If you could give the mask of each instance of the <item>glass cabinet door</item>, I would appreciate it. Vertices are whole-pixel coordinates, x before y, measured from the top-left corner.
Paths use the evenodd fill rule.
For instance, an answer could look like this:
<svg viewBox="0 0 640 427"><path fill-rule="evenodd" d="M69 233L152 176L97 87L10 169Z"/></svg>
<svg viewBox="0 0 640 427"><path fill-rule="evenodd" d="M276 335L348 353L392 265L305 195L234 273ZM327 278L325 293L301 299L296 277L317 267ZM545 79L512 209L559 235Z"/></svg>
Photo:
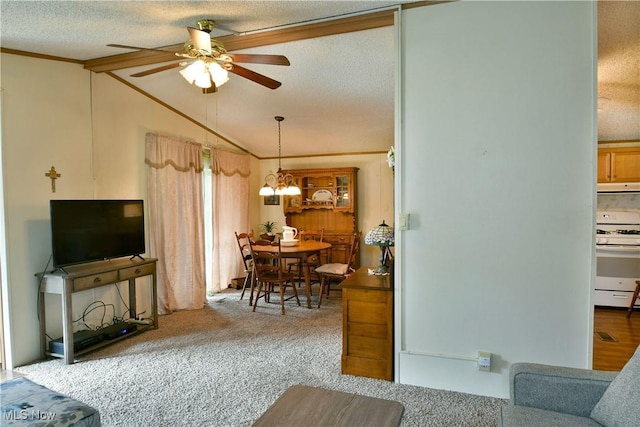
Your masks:
<svg viewBox="0 0 640 427"><path fill-rule="evenodd" d="M336 195L335 206L337 208L349 208L351 205L351 199L352 195L350 193L350 181L348 176L336 176L336 190L335 197Z"/></svg>

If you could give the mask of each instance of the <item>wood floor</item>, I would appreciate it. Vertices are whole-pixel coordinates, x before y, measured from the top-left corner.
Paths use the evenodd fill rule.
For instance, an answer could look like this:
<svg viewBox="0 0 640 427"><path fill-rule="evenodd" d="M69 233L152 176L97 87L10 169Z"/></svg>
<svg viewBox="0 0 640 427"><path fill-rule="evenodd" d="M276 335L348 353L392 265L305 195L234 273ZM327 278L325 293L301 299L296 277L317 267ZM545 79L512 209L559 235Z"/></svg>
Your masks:
<svg viewBox="0 0 640 427"><path fill-rule="evenodd" d="M626 309L603 308L596 308L594 319L593 356L593 369L599 370L618 371L623 367L633 354L636 349L640 344L640 311L636 309L633 313L630 318L625 317L627 313Z"/></svg>

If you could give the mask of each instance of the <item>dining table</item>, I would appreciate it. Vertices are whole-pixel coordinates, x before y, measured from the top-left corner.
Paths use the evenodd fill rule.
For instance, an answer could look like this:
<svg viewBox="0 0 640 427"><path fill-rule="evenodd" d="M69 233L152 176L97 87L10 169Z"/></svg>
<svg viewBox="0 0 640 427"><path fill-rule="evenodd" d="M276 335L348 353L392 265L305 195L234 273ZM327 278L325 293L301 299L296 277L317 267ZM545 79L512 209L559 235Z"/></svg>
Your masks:
<svg viewBox="0 0 640 427"><path fill-rule="evenodd" d="M331 248L332 244L325 242L321 242L310 240L306 241L296 241L291 243L287 242L283 242L279 245L276 243L269 245L254 245L253 248L258 251L266 251L276 253L280 247L282 258L288 258L305 259L322 251ZM304 263L305 290L307 302L307 307L311 309L311 270L308 263Z"/></svg>

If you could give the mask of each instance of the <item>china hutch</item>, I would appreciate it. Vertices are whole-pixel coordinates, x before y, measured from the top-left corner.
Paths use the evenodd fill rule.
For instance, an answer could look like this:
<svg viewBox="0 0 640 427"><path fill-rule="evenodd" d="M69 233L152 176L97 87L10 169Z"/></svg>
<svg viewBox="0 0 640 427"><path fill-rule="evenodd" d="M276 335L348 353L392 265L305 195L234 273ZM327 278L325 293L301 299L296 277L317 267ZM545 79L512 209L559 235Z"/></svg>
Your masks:
<svg viewBox="0 0 640 427"><path fill-rule="evenodd" d="M330 255L330 262L346 263L348 258L352 235L357 231L358 224L357 217L357 177L358 167L347 167L343 168L328 168L287 170L282 172L291 174L301 191L300 195L283 197L283 208L287 224L300 230L317 230L324 229L324 241L332 244Z"/></svg>

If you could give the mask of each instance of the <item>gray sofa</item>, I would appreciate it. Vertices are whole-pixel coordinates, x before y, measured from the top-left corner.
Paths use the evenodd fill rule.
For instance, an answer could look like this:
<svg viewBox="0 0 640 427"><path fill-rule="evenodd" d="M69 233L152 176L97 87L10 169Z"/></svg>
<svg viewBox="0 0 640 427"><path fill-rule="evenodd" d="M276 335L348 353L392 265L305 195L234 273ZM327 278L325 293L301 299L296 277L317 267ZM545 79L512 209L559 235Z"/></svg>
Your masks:
<svg viewBox="0 0 640 427"><path fill-rule="evenodd" d="M498 421L499 426L543 426L547 427L594 426L640 426L640 347L639 347L620 373L553 366L529 363L517 363L512 365L510 371L510 404L501 408Z"/></svg>
<svg viewBox="0 0 640 427"><path fill-rule="evenodd" d="M0 426L11 426L82 427L101 427L100 413L94 408L70 397L51 390L24 377L20 377L0 383Z"/></svg>

